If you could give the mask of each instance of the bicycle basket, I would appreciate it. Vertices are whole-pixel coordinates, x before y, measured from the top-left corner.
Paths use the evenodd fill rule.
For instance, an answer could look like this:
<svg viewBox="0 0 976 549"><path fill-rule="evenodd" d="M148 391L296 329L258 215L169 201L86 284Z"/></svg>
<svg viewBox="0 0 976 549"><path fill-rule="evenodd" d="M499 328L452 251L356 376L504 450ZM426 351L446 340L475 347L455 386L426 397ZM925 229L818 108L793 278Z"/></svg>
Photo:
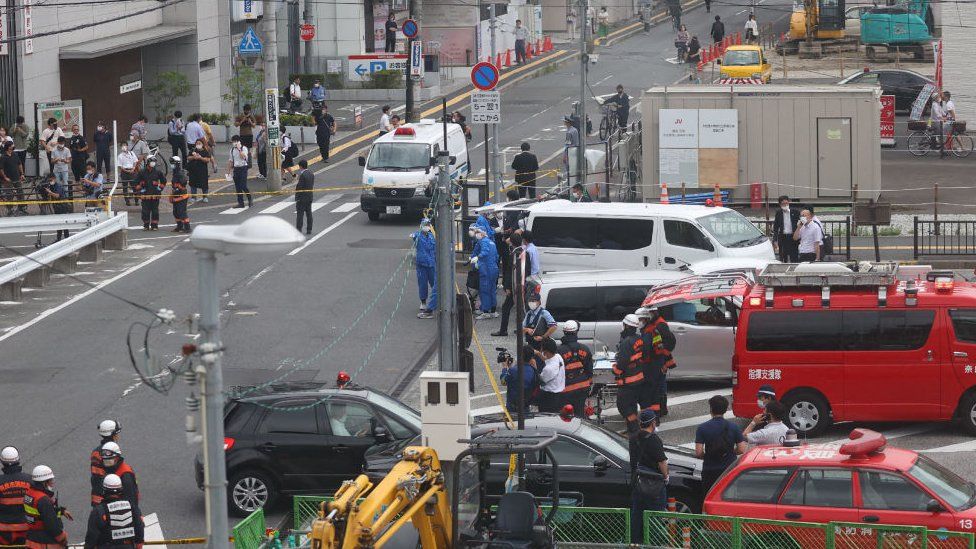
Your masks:
<svg viewBox="0 0 976 549"><path fill-rule="evenodd" d="M961 133L966 132L966 121L954 121L952 127L952 131L955 133Z"/></svg>
<svg viewBox="0 0 976 549"><path fill-rule="evenodd" d="M908 127L909 131L926 131L928 128L928 124L926 121L918 120L908 120Z"/></svg>

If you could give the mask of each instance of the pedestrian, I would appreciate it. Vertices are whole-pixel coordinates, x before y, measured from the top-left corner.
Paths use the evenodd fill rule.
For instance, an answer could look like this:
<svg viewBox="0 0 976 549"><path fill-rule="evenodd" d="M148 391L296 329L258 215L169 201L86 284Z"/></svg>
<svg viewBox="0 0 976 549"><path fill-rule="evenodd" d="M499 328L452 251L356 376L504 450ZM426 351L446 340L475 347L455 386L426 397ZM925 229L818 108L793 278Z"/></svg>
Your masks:
<svg viewBox="0 0 976 549"><path fill-rule="evenodd" d="M705 5L706 9L706 13L710 13L711 5L712 0L704 0Z"/></svg>
<svg viewBox="0 0 976 549"><path fill-rule="evenodd" d="M630 97L625 92L623 85L618 84L616 88L616 92L610 99L616 106L616 115L619 128L624 132L627 132L630 108Z"/></svg>
<svg viewBox="0 0 976 549"><path fill-rule="evenodd" d="M539 294L535 293L529 296L527 301L529 310L523 319L522 330L526 337L526 342L533 348L539 350L542 341L551 337L558 327L556 322L550 312L541 306L541 300Z"/></svg>
<svg viewBox="0 0 976 549"><path fill-rule="evenodd" d="M14 140L15 152L18 157L22 168L26 163L27 150L31 132L31 128L27 125L23 116L17 116L16 123L11 132L11 136Z"/></svg>
<svg viewBox="0 0 976 549"><path fill-rule="evenodd" d="M571 192L571 202L582 203L593 202L592 198L584 186L580 182L573 185Z"/></svg>
<svg viewBox="0 0 976 549"><path fill-rule="evenodd" d="M321 109L325 107L324 102L326 98L326 90L322 85L320 80L316 79L314 82L312 87L309 92L309 98L314 109Z"/></svg>
<svg viewBox="0 0 976 549"><path fill-rule="evenodd" d="M99 503L103 502L104 496L104 479L109 475L117 475L121 480L121 497L133 504L139 504L139 490L135 472L125 460L119 445L115 442L110 441L103 445L100 452L105 474L104 478L98 484L93 486L92 500L95 500L96 495L100 498Z"/></svg>
<svg viewBox="0 0 976 549"><path fill-rule="evenodd" d="M228 164L228 168L231 173L237 199L237 208L245 208L244 198L247 197L247 207L253 206L252 196L247 186L248 166L248 149L241 144L239 135L234 135L232 138L232 147L229 154Z"/></svg>
<svg viewBox="0 0 976 549"><path fill-rule="evenodd" d="M266 124L263 114L256 117L256 125L254 129L255 139L255 147L258 164L259 177L262 179L267 179L267 152L268 136Z"/></svg>
<svg viewBox="0 0 976 549"><path fill-rule="evenodd" d="M128 147L129 151L133 152L137 157L137 168L141 170L141 169L145 168L150 151L149 145L147 143L136 130L130 133L130 139Z"/></svg>
<svg viewBox="0 0 976 549"><path fill-rule="evenodd" d="M252 106L249 104L245 104L242 109L242 113L236 117L235 124L238 128L238 131L242 145L250 151L253 149L254 141L254 131L257 124L255 116L252 112Z"/></svg>
<svg viewBox="0 0 976 549"><path fill-rule="evenodd" d="M207 122L201 118L200 125L204 133L207 147L211 154L211 165L213 169L213 173L217 174L217 169L215 151L216 142L211 127Z"/></svg>
<svg viewBox="0 0 976 549"><path fill-rule="evenodd" d="M202 116L198 113L193 113L190 117L185 129L184 135L188 146L195 144L202 139L209 152L209 145L207 141L205 132L202 125Z"/></svg>
<svg viewBox="0 0 976 549"><path fill-rule="evenodd" d="M676 346L676 339L665 320L656 307L640 308L637 314L641 321L641 338L642 344L641 355L645 384L641 404L642 409L650 408L655 410L661 418L667 415L667 386L666 377L669 370L677 366L672 353Z"/></svg>
<svg viewBox="0 0 976 549"><path fill-rule="evenodd" d="M596 22L597 22L596 15L596 10L594 5L590 4L586 11L586 23L589 27L590 38L596 34L597 29Z"/></svg>
<svg viewBox="0 0 976 549"><path fill-rule="evenodd" d="M13 138L9 135L6 127L0 125L0 147L5 147L8 143L12 145L14 144Z"/></svg>
<svg viewBox="0 0 976 549"><path fill-rule="evenodd" d="M133 151L129 150L129 143L120 143L119 148L120 152L115 160L119 170L119 177L126 206L130 206L130 189L132 189L132 194L134 194L135 181L139 170L139 158ZM139 204L137 195L134 203Z"/></svg>
<svg viewBox="0 0 976 549"><path fill-rule="evenodd" d="M745 32L745 37L748 43L754 43L758 38L758 24L755 18L755 14L750 13L749 17L744 26Z"/></svg>
<svg viewBox="0 0 976 549"><path fill-rule="evenodd" d="M765 411L769 404L776 401L776 393L774 387L768 384L762 384L757 393L757 405L764 417L756 426L756 430L762 429L768 424L769 418Z"/></svg>
<svg viewBox="0 0 976 549"><path fill-rule="evenodd" d="M308 165L307 160L303 159L299 161L299 173L295 190L296 216L296 228L300 233L303 228L303 221L307 221L306 234L311 234L313 225L312 208L314 184L314 173L308 169Z"/></svg>
<svg viewBox="0 0 976 549"><path fill-rule="evenodd" d="M565 138L563 157L563 163L566 168L568 182L573 176L578 176L577 155L579 154L580 142L580 130L576 127L573 117L564 116Z"/></svg>
<svg viewBox="0 0 976 549"><path fill-rule="evenodd" d="M316 139L319 149L321 158L324 163L328 163L330 154L330 145L331 137L336 133L336 122L333 116L329 114L327 106L323 105L321 111L316 117Z"/></svg>
<svg viewBox="0 0 976 549"><path fill-rule="evenodd" d="M800 262L814 262L821 261L822 257L822 246L824 238L823 226L813 213L812 206L809 206L800 212L800 220L796 227L793 237L793 239L799 243L798 248L798 257Z"/></svg>
<svg viewBox="0 0 976 549"><path fill-rule="evenodd" d="M17 215L27 215L27 207L24 203L24 198L22 183L24 179L23 167L15 153L15 145L8 143L3 148L2 157L0 157L0 182L2 182L2 199L5 201L11 201L15 199L20 203L16 206ZM14 206L10 204L6 206L7 216L14 215Z"/></svg>
<svg viewBox="0 0 976 549"><path fill-rule="evenodd" d="M488 238L489 234L482 225L474 224L475 237L478 241L478 248L477 255L472 255L470 259L472 266L477 269L479 282L479 294L480 310L475 311L477 320L481 320L499 317L496 309L497 303L498 255L493 238Z"/></svg>
<svg viewBox="0 0 976 549"><path fill-rule="evenodd" d="M141 200L141 214L144 230L158 231L159 217L159 201L167 182L165 176L157 166L157 159L153 158L148 161L145 168L140 171L137 180L135 189Z"/></svg>
<svg viewBox="0 0 976 549"><path fill-rule="evenodd" d="M66 145L66 138L62 136L57 138L57 144L50 154L53 168L52 170L59 183L68 191L68 195L73 198L73 194L69 179L70 169L71 171L72 156L71 152Z"/></svg>
<svg viewBox="0 0 976 549"><path fill-rule="evenodd" d="M520 390L524 396L523 401L524 407L522 412L526 412L532 401L532 394L536 384L538 375L538 367L534 350L526 346L523 350L523 356L521 360L523 382L520 386L517 382L519 365L513 365L513 357L507 353L499 356L498 363L503 365L501 370L500 379L503 384L507 386L506 399L506 408L511 415L519 412Z"/></svg>
<svg viewBox="0 0 976 549"><path fill-rule="evenodd" d="M172 156L179 156L185 161L187 154L187 144L185 132L185 124L182 118L182 112L177 109L169 121L167 129L167 139L172 148Z"/></svg>
<svg viewBox="0 0 976 549"><path fill-rule="evenodd" d="M532 232L528 230L523 230L521 234L525 247L526 259L526 263L529 267L529 271L527 275L527 281L535 283L538 283L541 272L540 254L534 243L534 238Z"/></svg>
<svg viewBox="0 0 976 549"><path fill-rule="evenodd" d="M402 120L400 116L395 114L390 117L390 122L392 127L391 130L392 131L396 129L402 125Z"/></svg>
<svg viewBox="0 0 976 549"><path fill-rule="evenodd" d="M93 136L93 143L95 144L96 160L96 168L107 177L112 174L111 149L114 142L114 134L108 129L103 121L99 121L96 126L96 130Z"/></svg>
<svg viewBox="0 0 976 549"><path fill-rule="evenodd" d="M70 209L65 202L66 196L66 192L62 186L57 182L53 174L49 172L39 188L39 194L41 199L49 203L40 205L40 210L42 215L60 214L69 213ZM56 241L69 237L69 230L64 229L57 230Z"/></svg>
<svg viewBox="0 0 976 549"><path fill-rule="evenodd" d="M599 28L599 33L600 37L605 39L608 36L609 32L610 17L608 12L606 6L601 6L600 10L597 15L597 19Z"/></svg>
<svg viewBox="0 0 976 549"><path fill-rule="evenodd" d="M43 149L46 154L48 162L49 168L52 172L54 167L52 160L52 151L56 148L59 138L64 137L63 130L57 124L57 120L52 117L47 120L46 127L41 134L39 142L39 149Z"/></svg>
<svg viewBox="0 0 976 549"><path fill-rule="evenodd" d="M293 81L289 86L289 97L291 109L294 113L298 113L301 109L302 103L302 91L300 82L301 78L297 75L293 77Z"/></svg>
<svg viewBox="0 0 976 549"><path fill-rule="evenodd" d="M71 154L71 173L74 180L77 184L84 176L86 164L89 156L88 151L88 145L86 140L81 132L78 124L71 125L71 133L70 137L66 137L66 145ZM0 133L4 129L0 126Z"/></svg>
<svg viewBox="0 0 976 549"><path fill-rule="evenodd" d="M716 15L713 22L710 33L714 43L718 43L721 42L725 35L725 27L719 15Z"/></svg>
<svg viewBox="0 0 976 549"><path fill-rule="evenodd" d="M514 34L515 42L516 64L524 64L526 60L526 46L529 34L527 28L523 26L522 20L517 19L515 23Z"/></svg>
<svg viewBox="0 0 976 549"><path fill-rule="evenodd" d="M130 129L130 134L132 130L133 131L137 132L140 140L146 140L148 133L148 118L144 115L140 115L137 120L137 121L133 123Z"/></svg>
<svg viewBox="0 0 976 549"><path fill-rule="evenodd" d="M540 348L535 353L538 361L542 361L542 366L539 372L540 388L538 399L539 411L543 413L559 413L563 406L563 392L565 388L566 369L563 358L558 352L558 348L555 341L547 337L541 341Z"/></svg>
<svg viewBox="0 0 976 549"><path fill-rule="evenodd" d="M294 165L294 160L299 154L299 150L297 145L287 131L282 126L281 133L281 152L282 156L281 169L282 179L284 180L289 174L293 180L294 176L290 170Z"/></svg>
<svg viewBox="0 0 976 549"><path fill-rule="evenodd" d="M539 168L539 163L535 154L531 152L531 148L529 142L523 142L520 147L521 151L513 159L511 166L515 173L514 178L520 198L536 198L536 184L537 172Z"/></svg>
<svg viewBox="0 0 976 549"><path fill-rule="evenodd" d="M27 549L60 549L68 545L68 540L61 517L73 520L71 513L65 508L60 506L55 495L55 477L51 468L45 465L38 465L32 471L30 487L26 491L24 497L24 508L28 525L26 544Z"/></svg>
<svg viewBox="0 0 976 549"><path fill-rule="evenodd" d="M384 105L382 108L382 113L380 119L379 126L379 130L378 137L383 135L393 130L393 126L391 122L390 112L391 108L389 105Z"/></svg>
<svg viewBox="0 0 976 549"><path fill-rule="evenodd" d="M640 320L635 314L627 314L623 320L623 328L621 332L612 369L617 387L617 410L626 423L628 437L632 440L636 438L639 431L638 415L640 411L639 405L644 389L645 382L641 359L642 341L638 331Z"/></svg>
<svg viewBox="0 0 976 549"><path fill-rule="evenodd" d="M780 403L775 401L769 403L766 407L764 413L757 414L750 422L744 430L743 434L747 442L755 446L766 445L781 445L789 429L783 421L785 414L785 407ZM760 429L757 429L758 424L763 421L767 421L766 426Z"/></svg>
<svg viewBox="0 0 976 549"><path fill-rule="evenodd" d="M399 27L398 27L395 14L392 9L385 24L385 53L394 53L396 50L397 32Z"/></svg>
<svg viewBox="0 0 976 549"><path fill-rule="evenodd" d="M191 232L188 211L188 202L190 197L188 189L188 176L182 165L182 161L179 156L173 156L171 160L173 168L171 179L171 194L169 199L172 206L173 214L176 225L172 232L183 232L187 233Z"/></svg>
<svg viewBox="0 0 976 549"><path fill-rule="evenodd" d="M425 319L432 318L437 305L436 241L436 237L433 232L430 219L424 218L421 222L421 230L410 234L415 246L415 265L417 277L420 306L420 311L416 317Z"/></svg>
<svg viewBox="0 0 976 549"><path fill-rule="evenodd" d="M663 443L656 433L658 418L652 410L644 410L639 417L640 430L631 445L631 481L632 487L631 510L631 540L643 540L644 511L665 511L667 503L667 485L669 481L668 459L664 451Z"/></svg>
<svg viewBox="0 0 976 549"><path fill-rule="evenodd" d="M591 349L578 341L579 322L573 320L568 320L562 324L563 335L558 351L562 358L565 365L565 387L563 393L563 402L572 406L575 417L585 418L585 402L590 393L592 386L593 364L593 357Z"/></svg>
<svg viewBox="0 0 976 549"><path fill-rule="evenodd" d="M695 453L697 458L702 459L702 499L706 495L713 484L729 465L735 461L736 457L744 452L746 447L744 435L738 425L724 418L729 406L729 402L724 396L714 395L708 400L711 418L698 426L695 435Z"/></svg>
<svg viewBox="0 0 976 549"><path fill-rule="evenodd" d="M472 137L472 133L470 128L466 122L466 117L458 111L454 111L451 116L451 122L457 124L461 127L463 133L468 141L471 141Z"/></svg>
<svg viewBox="0 0 976 549"><path fill-rule="evenodd" d="M679 62L686 62L688 59L688 49L691 36L687 29L686 25L682 24L675 36L675 44L677 51L677 58Z"/></svg>
<svg viewBox="0 0 976 549"><path fill-rule="evenodd" d="M190 152L186 166L191 196L191 202L200 201L204 203L209 203L208 193L209 189L209 174L208 167L211 157L211 153L207 150L204 137L202 137L195 142L193 149Z"/></svg>
<svg viewBox="0 0 976 549"><path fill-rule="evenodd" d="M121 431L121 423L115 420L107 419L99 423L97 430L101 438L99 444L91 451L90 458L91 490L92 494L91 503L93 506L102 501L100 494L96 497L97 492L96 488L102 481L106 474L102 459L101 450L105 443L112 442L118 443Z"/></svg>
<svg viewBox="0 0 976 549"><path fill-rule="evenodd" d="M93 507L90 513L85 540L84 549L106 549L141 548L144 541L144 527L142 513L137 503L123 498L124 487L122 479L117 474L107 474L103 482L104 501Z"/></svg>
<svg viewBox="0 0 976 549"><path fill-rule="evenodd" d="M774 250L778 256L780 261L786 263L795 263L799 262L797 242L792 238L800 219L800 211L792 207L790 197L782 194L778 199L780 209L776 211L773 224L773 242Z"/></svg>
<svg viewBox="0 0 976 549"><path fill-rule="evenodd" d="M503 260L502 277L503 292L505 296L502 306L501 315L501 322L499 330L490 334L497 337L503 337L508 335L508 327L512 309L514 306L514 297L515 289L514 278L510 259L506 266ZM522 245L522 236L516 232L512 231L505 236L506 246L512 250L518 250Z"/></svg>
<svg viewBox="0 0 976 549"><path fill-rule="evenodd" d="M698 64L701 60L701 45L699 40L697 36L693 36L688 44L688 51L686 59L687 63Z"/></svg>
<svg viewBox="0 0 976 549"><path fill-rule="evenodd" d="M28 527L25 512L24 497L31 484L31 476L24 472L20 463L19 451L14 446L7 446L0 451L0 464L2 464L2 474L0 474L0 545L20 545L25 543Z"/></svg>
<svg viewBox="0 0 976 549"><path fill-rule="evenodd" d="M567 10L566 22L570 35L570 39L575 39L576 25L578 14L575 7L570 7L568 11Z"/></svg>
<svg viewBox="0 0 976 549"><path fill-rule="evenodd" d="M104 187L105 177L95 169L95 162L89 160L86 164L86 171L81 181L84 196L86 200L85 208L101 208L102 204L100 200Z"/></svg>
<svg viewBox="0 0 976 549"><path fill-rule="evenodd" d="M680 0L668 0L668 10L672 20L672 26L673 30L677 31L681 29L681 18L683 11Z"/></svg>

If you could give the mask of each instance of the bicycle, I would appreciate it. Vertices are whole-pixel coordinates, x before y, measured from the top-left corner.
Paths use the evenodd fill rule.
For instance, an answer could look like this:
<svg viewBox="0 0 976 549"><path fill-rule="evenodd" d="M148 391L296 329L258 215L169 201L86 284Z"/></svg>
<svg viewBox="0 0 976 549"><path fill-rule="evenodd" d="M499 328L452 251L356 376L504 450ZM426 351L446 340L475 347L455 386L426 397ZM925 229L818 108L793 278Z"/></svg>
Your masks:
<svg viewBox="0 0 976 549"><path fill-rule="evenodd" d="M146 158L147 162L151 159L156 159L156 167L162 172L164 176L168 176L169 165L170 159L160 152L160 141L149 142L149 153Z"/></svg>
<svg viewBox="0 0 976 549"><path fill-rule="evenodd" d="M601 141L605 141L618 130L619 125L619 121L617 112L618 104L614 102L607 101L601 104L601 110L603 114L599 128L599 136Z"/></svg>
<svg viewBox="0 0 976 549"><path fill-rule="evenodd" d="M918 157L925 156L929 151L936 150L943 152L950 153L959 158L965 158L973 152L975 146L973 137L966 134L966 121L955 121L948 123L949 130L943 141L938 131L933 130L930 124L923 121L909 121L909 130L913 130L908 137L908 148L911 154Z"/></svg>

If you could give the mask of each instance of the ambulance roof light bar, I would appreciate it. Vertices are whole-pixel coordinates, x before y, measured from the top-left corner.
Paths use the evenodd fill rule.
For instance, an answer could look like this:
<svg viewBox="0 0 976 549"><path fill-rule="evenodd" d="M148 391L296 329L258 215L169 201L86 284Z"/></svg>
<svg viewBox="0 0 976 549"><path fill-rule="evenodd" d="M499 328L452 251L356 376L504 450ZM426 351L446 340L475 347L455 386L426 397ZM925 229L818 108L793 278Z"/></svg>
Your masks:
<svg viewBox="0 0 976 549"><path fill-rule="evenodd" d="M394 138L413 138L416 136L416 132L414 128L410 127L404 127L402 126L395 129L394 134Z"/></svg>

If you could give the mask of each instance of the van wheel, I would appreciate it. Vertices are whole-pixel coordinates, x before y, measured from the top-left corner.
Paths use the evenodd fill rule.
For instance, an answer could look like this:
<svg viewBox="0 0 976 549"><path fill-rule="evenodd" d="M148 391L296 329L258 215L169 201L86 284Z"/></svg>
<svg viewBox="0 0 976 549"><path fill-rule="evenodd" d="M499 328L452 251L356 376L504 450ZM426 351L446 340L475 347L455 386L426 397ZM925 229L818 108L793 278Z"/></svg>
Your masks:
<svg viewBox="0 0 976 549"><path fill-rule="evenodd" d="M959 416L963 427L968 434L976 436L976 392L971 391L965 395L961 400L959 408Z"/></svg>
<svg viewBox="0 0 976 549"><path fill-rule="evenodd" d="M368 220L373 222L378 221L380 217L380 213L377 211L367 211Z"/></svg>
<svg viewBox="0 0 976 549"><path fill-rule="evenodd" d="M802 434L808 437L816 437L823 433L830 425L829 408L826 401L817 394L810 392L800 392L788 396L783 402L786 412L786 421L790 427L796 430L798 434Z"/></svg>

